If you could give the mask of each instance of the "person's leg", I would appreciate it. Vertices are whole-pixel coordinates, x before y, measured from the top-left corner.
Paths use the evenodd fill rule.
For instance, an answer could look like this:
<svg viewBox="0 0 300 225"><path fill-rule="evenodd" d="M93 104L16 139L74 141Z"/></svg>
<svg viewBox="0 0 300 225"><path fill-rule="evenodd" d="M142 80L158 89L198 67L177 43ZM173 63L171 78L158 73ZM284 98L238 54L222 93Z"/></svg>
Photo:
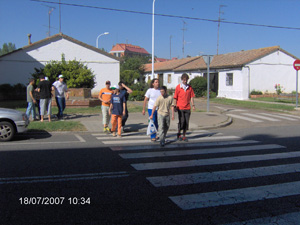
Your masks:
<svg viewBox="0 0 300 225"><path fill-rule="evenodd" d="M113 136L116 136L116 132L117 120L117 115L113 115L115 114L111 115L111 119L112 129L111 130L113 134Z"/></svg>
<svg viewBox="0 0 300 225"><path fill-rule="evenodd" d="M31 115L32 113L32 120L35 120L36 118L36 114L35 105L32 101Z"/></svg>
<svg viewBox="0 0 300 225"><path fill-rule="evenodd" d="M57 116L59 120L62 116L62 98L59 98L57 97L55 98L58 109L58 113Z"/></svg>
<svg viewBox="0 0 300 225"><path fill-rule="evenodd" d="M164 117L162 115L158 114L158 135L160 139L160 141L161 143L164 139Z"/></svg>
<svg viewBox="0 0 300 225"><path fill-rule="evenodd" d="M47 101L48 116L48 121L51 122L52 108L52 99L50 98L48 98Z"/></svg>
<svg viewBox="0 0 300 225"><path fill-rule="evenodd" d="M118 115L117 117L118 129L118 136L121 137L122 129L122 115Z"/></svg>
<svg viewBox="0 0 300 225"><path fill-rule="evenodd" d="M186 132L189 128L189 124L190 114L191 114L190 110L184 110L183 114L184 122L183 138L184 141L187 141L186 134Z"/></svg>
<svg viewBox="0 0 300 225"><path fill-rule="evenodd" d="M109 114L108 116L107 106L103 106L102 104L102 121L104 128L104 130L102 131L107 132L108 122L109 124L108 118Z"/></svg>
<svg viewBox="0 0 300 225"><path fill-rule="evenodd" d="M43 118L45 113L45 103L46 99L40 99L40 112L41 122L43 122Z"/></svg>
<svg viewBox="0 0 300 225"><path fill-rule="evenodd" d="M180 141L182 140L181 136L181 132L183 123L182 119L183 121L182 117L183 115L182 110L179 110L178 108L178 127L177 140L181 140Z"/></svg>
<svg viewBox="0 0 300 225"><path fill-rule="evenodd" d="M29 119L32 106L32 102L28 102L27 111L26 109L26 114L28 118Z"/></svg>
<svg viewBox="0 0 300 225"><path fill-rule="evenodd" d="M165 116L165 122L164 120L165 124L164 129L165 127L164 134L164 140L166 136L170 126L170 116L168 115L169 116Z"/></svg>
<svg viewBox="0 0 300 225"><path fill-rule="evenodd" d="M125 111L125 115L122 116L122 126L124 129L124 127L129 116L127 107L127 103L126 105Z"/></svg>

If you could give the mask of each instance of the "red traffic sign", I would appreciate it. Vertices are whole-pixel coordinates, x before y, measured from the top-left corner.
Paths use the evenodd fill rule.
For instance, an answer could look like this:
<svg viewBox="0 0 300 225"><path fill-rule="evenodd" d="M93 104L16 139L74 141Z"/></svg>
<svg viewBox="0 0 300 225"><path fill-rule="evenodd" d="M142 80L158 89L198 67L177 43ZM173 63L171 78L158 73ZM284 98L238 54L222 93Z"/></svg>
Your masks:
<svg viewBox="0 0 300 225"><path fill-rule="evenodd" d="M296 70L298 70L296 71L300 70L300 60L298 59L296 60L295 60L293 65L295 69Z"/></svg>

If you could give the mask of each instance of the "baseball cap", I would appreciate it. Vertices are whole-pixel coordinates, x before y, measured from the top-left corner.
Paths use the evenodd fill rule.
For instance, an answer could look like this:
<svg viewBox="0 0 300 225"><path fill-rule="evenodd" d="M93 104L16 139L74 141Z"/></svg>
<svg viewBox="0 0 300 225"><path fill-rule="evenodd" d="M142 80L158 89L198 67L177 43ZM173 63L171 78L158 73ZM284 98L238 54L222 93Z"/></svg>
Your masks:
<svg viewBox="0 0 300 225"><path fill-rule="evenodd" d="M117 85L115 85L111 87L112 90L119 89L119 86Z"/></svg>
<svg viewBox="0 0 300 225"><path fill-rule="evenodd" d="M64 78L64 76L63 75L59 75L58 78Z"/></svg>

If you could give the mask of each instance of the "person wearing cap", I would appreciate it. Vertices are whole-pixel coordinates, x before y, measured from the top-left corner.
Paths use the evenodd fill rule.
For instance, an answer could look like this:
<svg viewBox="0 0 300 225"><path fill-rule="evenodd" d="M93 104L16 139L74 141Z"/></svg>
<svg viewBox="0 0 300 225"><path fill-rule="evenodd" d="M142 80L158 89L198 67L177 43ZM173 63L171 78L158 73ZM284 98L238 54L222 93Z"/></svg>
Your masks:
<svg viewBox="0 0 300 225"><path fill-rule="evenodd" d="M98 97L101 102L102 102L101 109L102 107L102 112L103 120L102 120L104 128L103 131L106 133L110 133L110 130L108 126L110 120L109 109L110 105L111 97L113 93L113 92L110 87L111 86L111 82L110 81L106 81L105 86L106 84L106 87L101 89Z"/></svg>
<svg viewBox="0 0 300 225"><path fill-rule="evenodd" d="M68 91L66 83L64 83L64 77L63 75L59 75L58 78L58 80L53 83L52 86L54 87L55 93L56 105L57 103L58 111L57 118L59 119L63 119L63 112L66 106L66 100L64 100L69 98L69 96Z"/></svg>
<svg viewBox="0 0 300 225"><path fill-rule="evenodd" d="M112 127L111 131L113 136L116 137L116 128L118 123L118 137L121 137L122 127L122 116L126 115L125 114L126 102L125 93L120 93L120 88L117 84L110 88L114 90L114 94L112 94L111 99L111 104L109 110L109 115L111 115L111 119Z"/></svg>

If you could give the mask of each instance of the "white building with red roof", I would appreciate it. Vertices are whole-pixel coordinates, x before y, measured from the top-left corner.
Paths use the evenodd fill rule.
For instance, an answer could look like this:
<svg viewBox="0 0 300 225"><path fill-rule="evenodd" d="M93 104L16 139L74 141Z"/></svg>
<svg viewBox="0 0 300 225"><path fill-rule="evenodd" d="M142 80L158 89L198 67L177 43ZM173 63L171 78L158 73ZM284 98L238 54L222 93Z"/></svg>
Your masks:
<svg viewBox="0 0 300 225"><path fill-rule="evenodd" d="M150 54L143 48L139 46L128 44L117 44L115 45L114 45L109 53L117 57L121 57L126 56L130 57L135 56L150 56Z"/></svg>

